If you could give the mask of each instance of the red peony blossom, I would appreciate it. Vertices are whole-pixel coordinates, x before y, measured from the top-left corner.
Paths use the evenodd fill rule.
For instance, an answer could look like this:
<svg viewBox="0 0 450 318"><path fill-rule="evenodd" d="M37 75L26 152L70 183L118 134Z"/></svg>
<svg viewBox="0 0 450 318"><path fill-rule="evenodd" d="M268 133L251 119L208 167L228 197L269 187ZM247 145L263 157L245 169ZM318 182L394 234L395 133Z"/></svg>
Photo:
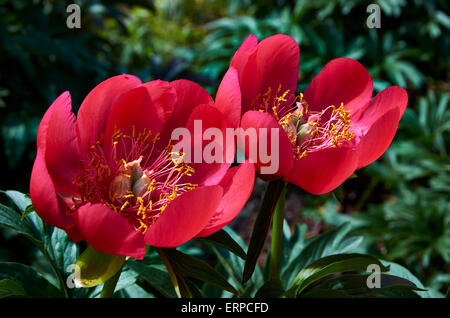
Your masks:
<svg viewBox="0 0 450 318"><path fill-rule="evenodd" d="M231 221L240 211L251 193L254 179L254 165L247 162L232 168L229 163L188 163L183 160L185 153L173 151L174 144L171 140L171 133L175 128L184 127L191 131L193 120L201 120L204 129L211 127L223 129L230 127L232 120L218 111L232 104L239 118L240 94L236 71L230 70L220 85L215 102L205 90L195 83L185 80L166 82L160 80L143 83L136 77L129 75L115 76L101 83L90 92L80 107L77 118L72 112L70 94L66 92L59 96L46 112L40 124L37 139L37 153L30 181L30 193L35 210L47 223L65 230L74 241L84 240L95 249L104 253L129 256L140 259L144 257L146 244L162 247L176 247L194 237L206 236L220 229Z"/></svg>
<svg viewBox="0 0 450 318"><path fill-rule="evenodd" d="M236 52L230 65L238 71L242 97L242 114L241 127L245 130L249 128L276 128L279 132L279 170L273 175L260 175L266 179L281 177L313 194L323 194L335 189L358 169L371 163L381 156L388 148L396 132L399 121L406 108L408 98L405 89L394 86L385 89L372 99L373 83L368 71L358 62L349 58L338 58L330 61L314 79L303 94L295 95L300 58L299 48L295 40L286 35L274 35L258 43L256 36L250 35ZM264 164L257 158L253 158L258 172ZM268 129L268 140L271 135Z"/></svg>

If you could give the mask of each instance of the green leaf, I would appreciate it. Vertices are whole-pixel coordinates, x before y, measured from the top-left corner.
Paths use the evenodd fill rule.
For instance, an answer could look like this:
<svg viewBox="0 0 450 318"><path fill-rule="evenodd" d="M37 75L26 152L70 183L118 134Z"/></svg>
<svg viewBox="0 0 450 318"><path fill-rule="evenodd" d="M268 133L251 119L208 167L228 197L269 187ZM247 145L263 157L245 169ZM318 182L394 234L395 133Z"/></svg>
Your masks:
<svg viewBox="0 0 450 318"><path fill-rule="evenodd" d="M395 276L387 274L380 274L380 288L369 288L367 285L367 280L370 275L366 274L347 274L329 279L322 283L314 287L310 290L302 295L301 297L307 297L307 298L320 296L319 290L320 292L329 290L338 291L345 294L348 297L383 297L386 295L405 298L418 297L412 290L419 290L413 283L408 280Z"/></svg>
<svg viewBox="0 0 450 318"><path fill-rule="evenodd" d="M25 209L22 214L21 220L22 220L26 217L31 213L35 212L33 205L29 204L31 205L28 205Z"/></svg>
<svg viewBox="0 0 450 318"><path fill-rule="evenodd" d="M289 296L294 297L300 294L310 285L314 282L329 275L342 272L355 271L366 271L367 267L372 264L375 264L379 266L381 271L384 272L388 270L378 259L370 255L356 254L339 254L335 255L327 256L313 262L300 271L294 281L288 293Z"/></svg>
<svg viewBox="0 0 450 318"><path fill-rule="evenodd" d="M313 288L313 289L302 295L301 294L301 298L350 298L353 297L349 295L343 291L339 290L328 289L318 288Z"/></svg>
<svg viewBox="0 0 450 318"><path fill-rule="evenodd" d="M62 273L66 273L68 266L72 264L75 264L79 256L79 248L77 244L72 241L64 230L58 228L54 228L51 235L50 244L46 246L56 266L60 271Z"/></svg>
<svg viewBox="0 0 450 318"><path fill-rule="evenodd" d="M128 267L137 273L148 283L165 297L176 298L177 296L171 281L170 276L165 267L164 264L151 264L146 263L146 259L143 261L138 261L130 260L127 264Z"/></svg>
<svg viewBox="0 0 450 318"><path fill-rule="evenodd" d="M320 258L329 255L353 251L357 246L355 243L361 242L353 240L345 239L347 234L351 230L351 225L348 223L316 236L306 241L305 246L297 256L293 258L291 258L282 271L281 279L285 287L286 286L290 286L297 273L307 265Z"/></svg>
<svg viewBox="0 0 450 318"><path fill-rule="evenodd" d="M33 297L55 298L63 296L59 290L33 269L29 266L17 263L7 262L0 262L0 280L7 279L13 281L17 284L21 286L25 291L28 296Z"/></svg>
<svg viewBox="0 0 450 318"><path fill-rule="evenodd" d="M154 296L146 291L141 287L136 284L132 285L123 289L123 291L119 291L119 293L122 292L126 295L123 297L131 298L153 298Z"/></svg>
<svg viewBox="0 0 450 318"><path fill-rule="evenodd" d="M229 251L225 249L219 249L212 245L210 247L218 259L218 264L224 271L228 275L230 280L234 283L233 285L237 288L241 297L252 297L258 288L262 286L264 282L262 273L260 268L256 267L254 272L249 281L244 284L241 281L242 273L244 268L245 262L244 260ZM243 250L248 249L241 237L229 227L225 227L224 229L233 239L236 242L240 245ZM230 296L228 292L223 292L220 297L228 297Z"/></svg>
<svg viewBox="0 0 450 318"><path fill-rule="evenodd" d="M434 298L439 297L441 296L436 294L431 290L426 290L426 289L420 280L409 271L409 270L402 266L398 264L382 260L384 261L381 262L390 268L389 273L391 275L395 275L395 276L403 278L413 283L414 285L423 290L424 291L413 291L418 295L423 298Z"/></svg>
<svg viewBox="0 0 450 318"><path fill-rule="evenodd" d="M246 259L246 254L245 252L236 241L232 240L234 239L224 230L222 229L214 233L209 236L201 238L200 240L204 240L205 241L210 242L215 245L222 247L232 252L244 260Z"/></svg>
<svg viewBox="0 0 450 318"><path fill-rule="evenodd" d="M284 187L285 183L282 179L278 179L269 183L267 188L255 222L248 249L243 275L243 283L249 280L253 273L259 256L262 250L271 224L275 208L282 191Z"/></svg>
<svg viewBox="0 0 450 318"><path fill-rule="evenodd" d="M197 258L173 249L159 249L164 253L171 264L177 276L195 278L220 288L236 294L237 292L233 286L228 283L225 277L211 266L207 263Z"/></svg>
<svg viewBox="0 0 450 318"><path fill-rule="evenodd" d="M269 279L257 292L255 295L255 298L275 298L279 297L284 294L285 291L282 284L280 279Z"/></svg>
<svg viewBox="0 0 450 318"><path fill-rule="evenodd" d="M40 235L36 230L32 223L26 218L22 220L21 215L14 210L4 205L0 204L0 224L8 227L14 230L19 233L24 235L34 243L38 248L42 250L44 249L44 245L40 237Z"/></svg>
<svg viewBox="0 0 450 318"><path fill-rule="evenodd" d="M12 190L9 190L5 191L0 191L3 193L16 205L21 212L25 211L31 204L31 200L29 196L25 194L18 191Z"/></svg>
<svg viewBox="0 0 450 318"><path fill-rule="evenodd" d="M13 297L18 297L16 296L22 297L27 296L27 294L23 287L19 284L9 279L4 279L0 280L0 298Z"/></svg>

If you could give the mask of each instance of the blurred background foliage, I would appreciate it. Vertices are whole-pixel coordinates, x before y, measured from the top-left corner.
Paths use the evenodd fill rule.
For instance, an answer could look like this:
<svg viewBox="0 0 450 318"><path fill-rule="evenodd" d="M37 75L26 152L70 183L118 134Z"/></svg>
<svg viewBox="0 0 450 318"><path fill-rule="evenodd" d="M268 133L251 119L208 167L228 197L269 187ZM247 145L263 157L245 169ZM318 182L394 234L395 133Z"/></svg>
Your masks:
<svg viewBox="0 0 450 318"><path fill-rule="evenodd" d="M357 177L351 179L331 194L312 197L296 187L288 187L287 216L288 224L307 223L308 237L345 223L351 223L354 234L364 237L363 247L365 251L406 267L428 287L445 294L450 284L450 161L449 156L450 110L448 106L450 95L450 30L449 3L444 0L381 0L377 1L349 0L286 1L282 0L243 1L197 0L189 1L107 0L63 1L37 0L0 0L0 163L2 168L0 190L12 189L27 192L34 157L37 127L42 116L54 99L65 90L70 90L75 113L85 95L97 84L108 77L122 73L131 73L146 81L159 78L166 80L185 78L198 82L213 94L228 66L233 54L248 34L252 33L261 39L280 32L291 36L300 44L301 56L299 91L303 91L314 76L332 58L349 57L359 60L372 74L376 93L390 85L397 85L407 89L409 97L408 109L402 119L395 140L385 155L373 164L356 172ZM36 262L34 249L20 238L5 230L0 235L0 259L29 263ZM248 239L258 202L262 195L263 185L258 180L252 198L232 226L244 239ZM81 6L81 29L66 28L67 5L74 2ZM369 14L366 9L373 2L381 7L381 29L370 29L365 25Z"/></svg>

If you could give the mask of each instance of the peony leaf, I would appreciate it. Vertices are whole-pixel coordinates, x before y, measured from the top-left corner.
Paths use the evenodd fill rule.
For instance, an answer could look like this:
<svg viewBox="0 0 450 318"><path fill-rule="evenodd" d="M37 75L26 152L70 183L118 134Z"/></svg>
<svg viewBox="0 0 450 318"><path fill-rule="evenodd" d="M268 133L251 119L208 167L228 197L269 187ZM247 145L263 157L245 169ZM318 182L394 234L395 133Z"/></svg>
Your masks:
<svg viewBox="0 0 450 318"><path fill-rule="evenodd" d="M200 238L200 240L203 240L224 248L232 252L244 260L246 259L246 254L245 252L236 241L234 241L232 237L224 230L222 229L206 237Z"/></svg>
<svg viewBox="0 0 450 318"><path fill-rule="evenodd" d="M177 276L177 278L184 278L178 281L180 289L188 287L187 282L183 279L186 277L190 277L195 278L227 291L237 294L237 292L233 286L228 283L226 278L220 273L207 263L197 258L187 254L185 254L175 249L161 248L158 251L164 253L173 268L174 272Z"/></svg>
<svg viewBox="0 0 450 318"><path fill-rule="evenodd" d="M33 297L56 298L63 297L63 294L53 285L31 267L22 264L10 262L0 262L0 280L2 281L5 279L12 281L17 285L21 286L28 296ZM13 285L6 283L4 283L10 287Z"/></svg>
<svg viewBox="0 0 450 318"><path fill-rule="evenodd" d="M375 264L379 266L381 272L385 272L389 269L383 265L377 258L369 255L358 254L340 254L327 256L313 262L300 271L291 286L287 294L292 297L295 297L302 293L305 289L313 283L329 275L343 272L354 271L366 271L369 265Z"/></svg>

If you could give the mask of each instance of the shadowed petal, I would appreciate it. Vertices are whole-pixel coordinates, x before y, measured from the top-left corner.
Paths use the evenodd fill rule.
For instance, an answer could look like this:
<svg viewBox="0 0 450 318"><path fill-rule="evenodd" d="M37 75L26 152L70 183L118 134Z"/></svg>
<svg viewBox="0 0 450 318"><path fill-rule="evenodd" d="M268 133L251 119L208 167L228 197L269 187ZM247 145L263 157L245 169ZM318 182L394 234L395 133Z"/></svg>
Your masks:
<svg viewBox="0 0 450 318"><path fill-rule="evenodd" d="M77 210L74 214L74 220L79 231L86 242L93 248L101 252L114 255L124 255L139 259L143 259L145 254L145 246L144 237L140 231L136 231L134 227L125 217L121 216L102 204L90 204L88 203Z"/></svg>
<svg viewBox="0 0 450 318"><path fill-rule="evenodd" d="M163 131L161 138L162 146L165 147L171 136L173 130L181 127L185 127L194 108L202 104L212 105L214 103L212 98L206 90L196 83L194 82L181 79L169 83L175 89L177 97L177 101Z"/></svg>
<svg viewBox="0 0 450 318"><path fill-rule="evenodd" d="M183 244L197 235L208 223L210 219L214 214L220 203L223 193L222 186L216 186L200 187L182 194L169 204L155 223L147 231L145 237L146 243L154 246L163 247L176 247Z"/></svg>
<svg viewBox="0 0 450 318"><path fill-rule="evenodd" d="M243 70L244 67L248 60L248 58L253 51L256 47L258 43L258 41L257 37L252 34L245 39L239 48L235 53L233 57L231 62L231 66L235 67L238 70Z"/></svg>
<svg viewBox="0 0 450 318"><path fill-rule="evenodd" d="M244 206L250 196L251 195L254 183L255 171L254 165L246 161L236 167L230 168L220 183L224 190L224 194L219 206L206 227L196 236L199 237L205 237L221 229L233 220L237 216Z"/></svg>
<svg viewBox="0 0 450 318"><path fill-rule="evenodd" d="M271 114L255 111L247 111L242 118L241 125L245 135L247 131L251 136L254 131L256 135L256 140L247 139L245 142L245 153L255 164L258 173L282 176L286 175L291 169L293 164L294 156L291 143L283 128L280 125ZM278 130L278 137L275 143L271 143L273 130ZM266 169L275 170L269 173L261 170L262 166ZM263 160L261 154L267 155L267 160ZM252 147L255 153L252 156ZM262 134L266 131L266 135ZM268 167L272 164L272 168Z"/></svg>
<svg viewBox="0 0 450 318"><path fill-rule="evenodd" d="M72 219L66 215L66 209L68 208L57 194L52 180L46 166L42 150L38 148L36 157L31 175L30 186L30 196L35 210L46 223L59 228L66 228L73 225Z"/></svg>
<svg viewBox="0 0 450 318"><path fill-rule="evenodd" d="M220 182L227 171L232 162L232 159L228 161L226 157L227 147L231 158L234 158L234 138L228 145L225 139L226 135L222 129L223 125L223 119L222 115L215 107L208 105L199 105L193 111L190 117L186 128L191 138L190 144L190 148L184 149L186 161L195 171L192 175L183 177L182 181L202 185L214 185ZM207 130L216 132L218 136L211 136L210 140L203 138ZM214 151L206 151L210 148L215 150ZM214 156L208 157L212 152Z"/></svg>
<svg viewBox="0 0 450 318"><path fill-rule="evenodd" d="M70 94L66 92L61 95L51 106L48 112L50 114L49 118L45 116L40 126L38 134L38 147L42 147L47 167L57 192L62 194L69 195L75 194L77 190L73 183L73 181L80 172L80 154L79 154L75 115L72 112Z"/></svg>
<svg viewBox="0 0 450 318"><path fill-rule="evenodd" d="M177 102L177 95L176 91L171 83L165 81L159 80L155 80L148 82L144 83L140 86L146 88L149 96L155 106L158 116L162 121L164 123L166 123L168 119L174 111L174 107Z"/></svg>
<svg viewBox="0 0 450 318"><path fill-rule="evenodd" d="M214 106L221 112L224 118L225 123L227 127L235 128L239 126L240 122L241 114L241 95L237 70L232 67L230 67L219 86L216 96L215 102Z"/></svg>
<svg viewBox="0 0 450 318"><path fill-rule="evenodd" d="M149 96L148 91L145 87L140 86L131 90L124 94L120 100L112 108L108 118L105 133L105 149L107 154L111 152L112 140L114 133L119 131L124 134L133 137L128 139L122 139L123 142L119 142L116 150L119 158L127 158L130 160L135 160L139 158L128 158L133 143L137 139L140 134L151 132L150 142L161 131L164 126L163 118L159 117L161 114L157 112L157 107L153 103Z"/></svg>

